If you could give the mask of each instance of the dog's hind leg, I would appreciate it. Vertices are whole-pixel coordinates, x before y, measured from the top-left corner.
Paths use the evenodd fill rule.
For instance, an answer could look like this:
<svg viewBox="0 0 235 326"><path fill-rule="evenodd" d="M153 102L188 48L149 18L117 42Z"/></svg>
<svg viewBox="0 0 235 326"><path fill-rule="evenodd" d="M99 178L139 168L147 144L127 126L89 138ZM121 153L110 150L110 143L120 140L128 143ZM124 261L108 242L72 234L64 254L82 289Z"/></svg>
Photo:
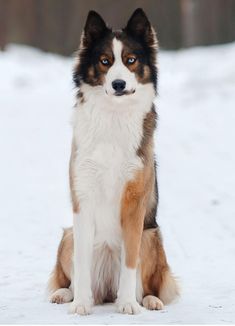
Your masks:
<svg viewBox="0 0 235 326"><path fill-rule="evenodd" d="M142 237L141 247L140 254L140 263L142 280L143 294L143 298L142 303L145 308L151 310L159 310L163 309L164 305L169 303L173 301L179 294L179 289L176 281L170 270L170 268L167 262L165 252L163 246L160 232L158 228L154 229L150 229L144 230Z"/></svg>
<svg viewBox="0 0 235 326"><path fill-rule="evenodd" d="M73 292L71 286L71 268L72 264L71 260L72 252L72 241L73 243L72 234L72 230L71 228L65 229L58 249L57 258L56 264L51 274L48 284L48 288L50 295L50 302L55 303L64 303L69 302L73 300Z"/></svg>

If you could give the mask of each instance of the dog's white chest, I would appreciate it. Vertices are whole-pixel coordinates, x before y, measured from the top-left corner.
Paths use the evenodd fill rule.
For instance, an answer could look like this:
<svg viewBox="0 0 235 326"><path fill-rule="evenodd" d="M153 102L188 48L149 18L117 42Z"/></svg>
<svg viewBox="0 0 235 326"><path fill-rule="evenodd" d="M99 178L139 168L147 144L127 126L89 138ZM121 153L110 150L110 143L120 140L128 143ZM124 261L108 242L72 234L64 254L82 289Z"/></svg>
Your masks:
<svg viewBox="0 0 235 326"><path fill-rule="evenodd" d="M104 103L100 104L98 100L97 103L87 103L77 109L74 119L74 135L78 147L78 151L76 159L76 192L78 196L79 204L89 206L90 214L94 220L95 226L95 242L97 245L105 242L110 245L119 246L121 230L120 225L120 215L121 199L124 188L127 182L133 178L135 174L142 166L142 162L137 154L137 150L141 142L143 131L143 125L144 113L139 110L133 111L120 112L112 110Z"/></svg>

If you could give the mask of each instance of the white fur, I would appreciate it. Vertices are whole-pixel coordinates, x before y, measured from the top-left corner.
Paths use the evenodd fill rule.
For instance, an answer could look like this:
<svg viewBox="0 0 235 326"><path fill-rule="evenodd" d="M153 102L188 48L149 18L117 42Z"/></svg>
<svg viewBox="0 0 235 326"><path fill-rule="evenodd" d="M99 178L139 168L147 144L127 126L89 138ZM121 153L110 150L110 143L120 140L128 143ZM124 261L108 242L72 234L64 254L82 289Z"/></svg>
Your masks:
<svg viewBox="0 0 235 326"><path fill-rule="evenodd" d="M94 224L92 218L91 219L92 210L90 210L89 203L85 202L80 208L80 212L78 217L78 214L74 214L73 226L74 242L74 256L73 263L74 269L73 282L74 298L73 302L70 307L69 313L88 314L91 312L92 303L91 278L90 276L91 272L92 259L94 240Z"/></svg>
<svg viewBox="0 0 235 326"><path fill-rule="evenodd" d="M105 85L93 87L83 83L81 90L84 95L84 102L76 107L73 119L74 138L78 148L75 160L75 189L79 202L80 213L74 216L74 277L73 281L74 293L74 301L71 306L71 312L83 314L90 313L92 304L91 294L97 298L105 294L107 289L107 276L110 280L112 290L116 296L119 280L121 250L122 242L120 220L120 207L121 197L125 184L132 179L136 171L142 168L142 162L136 153L142 138L144 116L150 111L154 95L154 89L152 84L141 85L135 80L136 93L131 95L116 97L106 92L107 84L114 78L118 78L116 74L119 70L122 79L125 73L127 84L133 87L132 81L133 76L126 72L120 59L121 53L120 41L114 40L114 48L116 64L107 76ZM120 294L122 294L121 303L123 307L118 309L128 313L137 313L140 307L136 301L136 270L130 270L123 266L121 270ZM142 286L138 285L139 294ZM110 279L109 272L114 274Z"/></svg>
<svg viewBox="0 0 235 326"><path fill-rule="evenodd" d="M132 268L128 268L125 263L126 256L125 254L124 245L122 246L121 257L121 265L120 280L118 294L117 303L118 307L118 311L124 313L135 314L140 312L140 307L136 300L137 294L136 296L137 278L137 270Z"/></svg>
<svg viewBox="0 0 235 326"><path fill-rule="evenodd" d="M118 289L119 284L120 270L120 257L119 248L115 247L110 248L105 242L102 241L94 247L92 269L92 291L94 298L95 304L102 304L104 299L108 297L111 302L115 301Z"/></svg>

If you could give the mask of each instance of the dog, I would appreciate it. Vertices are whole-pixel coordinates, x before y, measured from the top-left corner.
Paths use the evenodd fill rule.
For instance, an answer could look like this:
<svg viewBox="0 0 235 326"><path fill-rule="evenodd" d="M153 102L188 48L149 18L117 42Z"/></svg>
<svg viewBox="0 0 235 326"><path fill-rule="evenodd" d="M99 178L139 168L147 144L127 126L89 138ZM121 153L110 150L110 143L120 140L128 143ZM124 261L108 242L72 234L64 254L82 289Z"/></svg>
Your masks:
<svg viewBox="0 0 235 326"><path fill-rule="evenodd" d="M49 281L50 299L53 303L70 303L68 312L84 315L91 313L93 305L108 302L115 302L119 313L136 314L144 307L151 310L163 309L163 305L169 303L179 295L178 286L168 264L163 246L161 235L156 219L158 200L158 192L155 160L154 155L154 134L157 116L153 102L157 92L157 40L155 32L143 10L139 8L132 15L124 29L115 31L109 28L99 14L93 11L89 12L81 40L73 76L77 90L76 103L72 118L73 134L69 173L73 215L73 228L65 229L58 251L56 264Z"/></svg>

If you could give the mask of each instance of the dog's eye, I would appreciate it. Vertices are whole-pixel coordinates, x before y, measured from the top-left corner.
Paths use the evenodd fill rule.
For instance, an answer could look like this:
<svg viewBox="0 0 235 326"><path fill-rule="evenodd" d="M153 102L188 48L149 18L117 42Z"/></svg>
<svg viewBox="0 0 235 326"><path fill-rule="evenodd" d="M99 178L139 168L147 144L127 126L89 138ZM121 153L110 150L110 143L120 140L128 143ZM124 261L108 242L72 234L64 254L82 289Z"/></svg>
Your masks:
<svg viewBox="0 0 235 326"><path fill-rule="evenodd" d="M110 64L109 60L106 58L104 58L100 60L102 64L106 66Z"/></svg>
<svg viewBox="0 0 235 326"><path fill-rule="evenodd" d="M137 59L134 57L130 57L127 59L127 63L130 65L135 63Z"/></svg>

